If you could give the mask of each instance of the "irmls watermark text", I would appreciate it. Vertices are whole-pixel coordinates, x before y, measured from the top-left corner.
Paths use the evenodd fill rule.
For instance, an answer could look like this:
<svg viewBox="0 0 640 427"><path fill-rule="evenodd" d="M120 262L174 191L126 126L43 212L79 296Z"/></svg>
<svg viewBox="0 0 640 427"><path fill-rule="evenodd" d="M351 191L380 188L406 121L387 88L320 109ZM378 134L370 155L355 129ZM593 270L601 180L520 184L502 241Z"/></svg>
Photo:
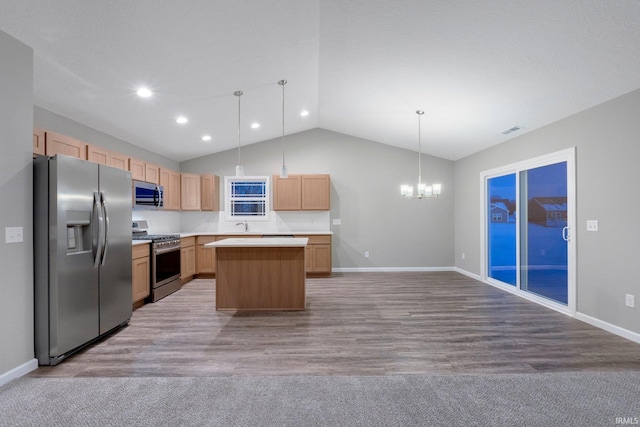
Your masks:
<svg viewBox="0 0 640 427"><path fill-rule="evenodd" d="M640 417L615 417L615 424L618 425L636 425L640 424Z"/></svg>

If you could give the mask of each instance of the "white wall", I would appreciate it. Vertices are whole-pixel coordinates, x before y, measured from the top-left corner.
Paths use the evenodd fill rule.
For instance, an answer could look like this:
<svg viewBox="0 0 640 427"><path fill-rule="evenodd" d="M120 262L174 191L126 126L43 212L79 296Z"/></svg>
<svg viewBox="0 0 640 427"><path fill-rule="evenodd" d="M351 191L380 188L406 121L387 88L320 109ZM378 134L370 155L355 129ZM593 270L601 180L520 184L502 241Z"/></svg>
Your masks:
<svg viewBox="0 0 640 427"><path fill-rule="evenodd" d="M32 49L0 31L0 126L0 200L0 306L0 384L36 366L34 356L33 283L32 168L33 88L33 53ZM23 227L23 243L5 244L5 227Z"/></svg>
<svg viewBox="0 0 640 427"><path fill-rule="evenodd" d="M640 185L638 162L640 153L640 89L630 93L456 162L455 167L455 240L456 266L474 274L480 274L480 212L479 172L574 146L577 152L577 229L573 234L577 239L577 310L580 314L640 335L640 282L635 268L638 256L637 243L640 239L638 216L640 201L636 193ZM599 220L600 232L586 232L586 222L589 218ZM636 295L636 308L625 307L626 293ZM460 258L462 251L467 255L465 261Z"/></svg>

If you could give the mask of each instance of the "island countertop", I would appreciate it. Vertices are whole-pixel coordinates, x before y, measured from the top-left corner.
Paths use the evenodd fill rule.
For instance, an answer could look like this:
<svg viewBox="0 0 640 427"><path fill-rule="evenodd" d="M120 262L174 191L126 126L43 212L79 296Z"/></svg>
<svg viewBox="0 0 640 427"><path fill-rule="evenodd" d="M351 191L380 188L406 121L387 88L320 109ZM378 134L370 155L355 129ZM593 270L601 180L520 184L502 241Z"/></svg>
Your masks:
<svg viewBox="0 0 640 427"><path fill-rule="evenodd" d="M308 238L251 238L230 238L213 242L207 243L203 246L208 247L303 247L307 246Z"/></svg>

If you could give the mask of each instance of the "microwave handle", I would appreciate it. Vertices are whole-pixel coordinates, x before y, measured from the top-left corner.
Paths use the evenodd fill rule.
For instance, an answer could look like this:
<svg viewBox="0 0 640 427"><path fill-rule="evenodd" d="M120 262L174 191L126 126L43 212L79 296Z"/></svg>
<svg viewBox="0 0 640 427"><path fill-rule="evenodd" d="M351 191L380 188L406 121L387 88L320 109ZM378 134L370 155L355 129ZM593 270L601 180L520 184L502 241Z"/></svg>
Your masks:
<svg viewBox="0 0 640 427"><path fill-rule="evenodd" d="M157 187L156 185L156 192L158 196L158 200L155 204L156 207L162 206L163 204L163 192L158 185ZM155 200L154 201L155 203Z"/></svg>

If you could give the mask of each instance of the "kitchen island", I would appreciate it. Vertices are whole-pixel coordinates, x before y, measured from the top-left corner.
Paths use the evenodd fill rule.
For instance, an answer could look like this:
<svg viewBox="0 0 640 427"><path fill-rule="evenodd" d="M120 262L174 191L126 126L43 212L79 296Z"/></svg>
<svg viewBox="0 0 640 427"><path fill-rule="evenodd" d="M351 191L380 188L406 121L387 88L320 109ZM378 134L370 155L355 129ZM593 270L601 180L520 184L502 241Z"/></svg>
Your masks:
<svg viewBox="0 0 640 427"><path fill-rule="evenodd" d="M216 310L304 310L306 304L305 275L305 249L309 238L230 238L209 243L204 246L216 248Z"/></svg>

